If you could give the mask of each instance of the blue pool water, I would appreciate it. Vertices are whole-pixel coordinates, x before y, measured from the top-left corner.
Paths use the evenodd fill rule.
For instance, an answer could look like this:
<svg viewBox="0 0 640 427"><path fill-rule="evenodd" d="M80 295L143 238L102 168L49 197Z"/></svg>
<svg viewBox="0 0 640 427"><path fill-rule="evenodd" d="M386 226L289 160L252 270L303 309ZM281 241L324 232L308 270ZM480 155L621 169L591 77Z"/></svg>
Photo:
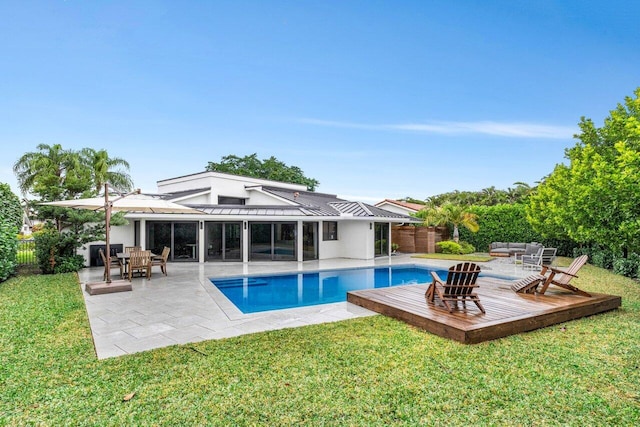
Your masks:
<svg viewBox="0 0 640 427"><path fill-rule="evenodd" d="M286 274L262 276L249 276L225 278L212 278L211 282L244 313L250 313L346 301L347 291L403 285L431 283L431 271L435 271L441 278L446 279L447 270L434 270L424 267L412 265L377 267Z"/></svg>

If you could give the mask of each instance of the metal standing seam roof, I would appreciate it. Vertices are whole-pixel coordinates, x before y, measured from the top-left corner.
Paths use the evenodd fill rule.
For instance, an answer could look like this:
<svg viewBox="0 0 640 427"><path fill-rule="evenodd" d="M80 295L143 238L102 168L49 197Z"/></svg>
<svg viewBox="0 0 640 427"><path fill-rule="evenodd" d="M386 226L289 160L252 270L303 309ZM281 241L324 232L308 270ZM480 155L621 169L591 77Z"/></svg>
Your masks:
<svg viewBox="0 0 640 427"><path fill-rule="evenodd" d="M299 216L304 217L315 216L393 219L397 219L409 222L416 222L417 220L409 216L388 211L365 203L348 201L331 194L302 191L298 191L276 187L262 186L261 190L294 203L290 205L222 205L200 204L184 204L209 215L224 216ZM169 199L201 192L205 189L196 189L177 193L158 195L163 198Z"/></svg>
<svg viewBox="0 0 640 427"><path fill-rule="evenodd" d="M324 215L347 215L355 217L380 218L391 219L402 219L408 221L416 220L406 215L396 213L361 202L354 202L341 199L335 195L320 193L288 190L272 187L262 187L263 191L273 194L311 209L322 211Z"/></svg>
<svg viewBox="0 0 640 427"><path fill-rule="evenodd" d="M191 204L187 205L206 214L224 216L224 215L245 216L322 216L339 216L338 212L326 213L321 211L305 208L298 206L286 206L281 205L275 206L256 206L244 205L232 206L210 205L195 205Z"/></svg>

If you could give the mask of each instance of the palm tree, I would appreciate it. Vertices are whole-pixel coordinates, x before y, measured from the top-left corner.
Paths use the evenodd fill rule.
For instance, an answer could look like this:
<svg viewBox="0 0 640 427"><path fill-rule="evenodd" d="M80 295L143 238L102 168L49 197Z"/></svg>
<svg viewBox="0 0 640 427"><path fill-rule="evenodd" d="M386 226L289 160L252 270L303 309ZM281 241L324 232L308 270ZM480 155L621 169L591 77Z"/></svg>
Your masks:
<svg viewBox="0 0 640 427"><path fill-rule="evenodd" d="M74 185L81 181L81 172L78 167L80 163L80 159L76 152L63 149L60 144L49 145L45 144L38 144L36 152L29 152L20 157L13 167L21 193L25 195L30 192L41 196L45 199L55 200L64 196L65 188L69 185Z"/></svg>
<svg viewBox="0 0 640 427"><path fill-rule="evenodd" d="M453 238L454 242L459 242L459 232L458 228L460 224L472 232L476 232L479 230L479 226L477 222L477 215L466 210L466 207L459 205L455 205L451 203L446 203L439 208L440 223L445 224L450 223L454 225Z"/></svg>
<svg viewBox="0 0 640 427"><path fill-rule="evenodd" d="M432 206L426 206L412 216L423 220L423 226L435 226L441 224L441 219L440 214L438 209Z"/></svg>
<svg viewBox="0 0 640 427"><path fill-rule="evenodd" d="M127 172L129 168L129 164L126 160L116 157L110 158L106 150L102 149L98 150L91 148L84 148L81 153L83 160L91 171L94 188L98 194L103 189L105 183L109 183L113 187L123 192L129 192L133 187L133 182L130 176ZM115 168L122 168L117 170L112 170Z"/></svg>

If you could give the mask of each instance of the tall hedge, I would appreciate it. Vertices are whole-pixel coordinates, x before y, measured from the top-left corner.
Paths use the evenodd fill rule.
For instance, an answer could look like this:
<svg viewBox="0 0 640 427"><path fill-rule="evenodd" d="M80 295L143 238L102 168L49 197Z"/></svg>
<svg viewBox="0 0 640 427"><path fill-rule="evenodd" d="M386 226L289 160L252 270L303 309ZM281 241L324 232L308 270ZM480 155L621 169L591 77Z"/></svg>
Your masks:
<svg viewBox="0 0 640 427"><path fill-rule="evenodd" d="M559 255L571 255L575 245L571 242L552 241L544 238L534 230L527 220L525 210L525 204L500 204L492 206L471 206L469 211L478 215L478 223L480 227L479 232L473 233L463 227L460 227L460 240L471 243L477 250L482 252L487 251L490 243L495 242L539 242L551 247L557 247Z"/></svg>
<svg viewBox="0 0 640 427"><path fill-rule="evenodd" d="M17 249L18 245L17 236L22 224L22 209L19 198L12 192L10 186L4 183L0 183L0 283L9 277L14 274L17 267Z"/></svg>

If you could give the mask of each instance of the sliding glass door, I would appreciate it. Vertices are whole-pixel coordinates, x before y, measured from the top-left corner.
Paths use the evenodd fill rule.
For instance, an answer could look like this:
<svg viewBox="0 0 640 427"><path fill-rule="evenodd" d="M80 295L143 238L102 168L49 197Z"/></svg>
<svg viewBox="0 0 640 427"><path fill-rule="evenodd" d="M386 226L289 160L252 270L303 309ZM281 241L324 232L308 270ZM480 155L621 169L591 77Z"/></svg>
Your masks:
<svg viewBox="0 0 640 427"><path fill-rule="evenodd" d="M303 222L303 229L302 233L303 245L303 261L312 260L318 260L318 222Z"/></svg>
<svg viewBox="0 0 640 427"><path fill-rule="evenodd" d="M205 244L207 249L206 256L206 261L242 261L241 231L241 222L205 222Z"/></svg>
<svg viewBox="0 0 640 427"><path fill-rule="evenodd" d="M165 246L171 248L169 259L175 261L198 261L198 221L184 222L147 221L146 225L146 248L151 250L155 254L160 254Z"/></svg>
<svg viewBox="0 0 640 427"><path fill-rule="evenodd" d="M389 254L389 223L375 223L375 234L374 238L375 246L375 251L374 249L375 256L383 256Z"/></svg>
<svg viewBox="0 0 640 427"><path fill-rule="evenodd" d="M289 260L294 261L297 259L296 250L296 222L260 223L255 222L250 224L250 244L249 248L250 260Z"/></svg>

